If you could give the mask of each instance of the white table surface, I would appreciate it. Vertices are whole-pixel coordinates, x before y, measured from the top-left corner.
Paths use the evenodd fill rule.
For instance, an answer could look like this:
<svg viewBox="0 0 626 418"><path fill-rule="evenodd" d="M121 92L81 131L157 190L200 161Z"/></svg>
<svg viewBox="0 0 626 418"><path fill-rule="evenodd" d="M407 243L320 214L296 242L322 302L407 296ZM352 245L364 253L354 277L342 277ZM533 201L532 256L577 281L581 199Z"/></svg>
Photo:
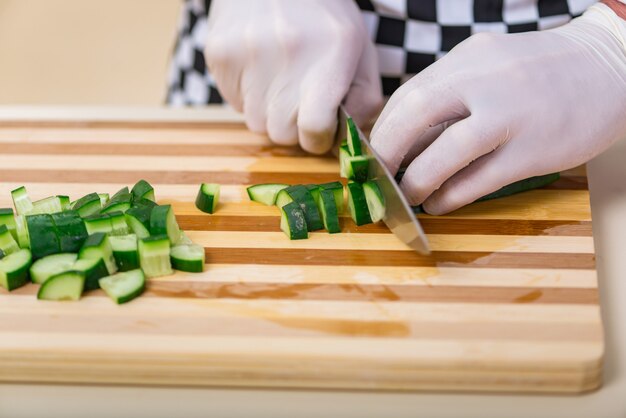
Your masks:
<svg viewBox="0 0 626 418"><path fill-rule="evenodd" d="M590 181L594 231L606 343L604 386L595 392L579 396L557 396L433 393L382 393L368 392L190 388L89 386L17 384L0 384L0 418L40 417L53 418L148 417L152 418L237 417L391 417L510 418L549 417L586 418L626 418L626 139L588 165ZM0 108L0 119L24 119L44 117L55 120L67 118L106 119L110 118L173 119L181 118L186 120L219 119L238 120L231 112L220 110L169 111L148 109L95 109Z"/></svg>

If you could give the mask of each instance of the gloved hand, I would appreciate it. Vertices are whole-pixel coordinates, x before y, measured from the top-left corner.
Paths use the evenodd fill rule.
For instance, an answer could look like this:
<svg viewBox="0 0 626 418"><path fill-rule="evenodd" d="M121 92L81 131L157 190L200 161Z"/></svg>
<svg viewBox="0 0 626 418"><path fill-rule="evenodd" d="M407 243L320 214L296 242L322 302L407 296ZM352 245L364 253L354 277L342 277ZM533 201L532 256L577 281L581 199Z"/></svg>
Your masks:
<svg viewBox="0 0 626 418"><path fill-rule="evenodd" d="M360 11L353 0L212 0L208 22L208 35L205 54L208 67L222 95L237 111L243 111L247 126L253 131L265 133L276 143L286 145L300 144L304 150L314 153L325 153L332 147L337 124L337 109L343 100L358 124L373 118L383 103L375 49L368 36Z"/></svg>
<svg viewBox="0 0 626 418"><path fill-rule="evenodd" d="M372 144L394 174L402 164L409 164L400 186L412 205L423 203L427 213L442 214L456 209L517 180L567 169L586 162L626 135L626 23L604 4L597 4L581 17L555 30L517 34L478 34L461 43L446 56L403 85L390 99L372 131Z"/></svg>

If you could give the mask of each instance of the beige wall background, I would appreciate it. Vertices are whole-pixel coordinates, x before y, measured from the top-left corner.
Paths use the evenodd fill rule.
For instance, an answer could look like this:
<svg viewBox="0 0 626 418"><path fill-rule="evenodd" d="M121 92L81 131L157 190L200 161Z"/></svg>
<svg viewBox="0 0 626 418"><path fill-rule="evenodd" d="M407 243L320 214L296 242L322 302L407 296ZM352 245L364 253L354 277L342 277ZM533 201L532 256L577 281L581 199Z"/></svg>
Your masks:
<svg viewBox="0 0 626 418"><path fill-rule="evenodd" d="M32 104L151 105L161 104L165 96L165 84L168 60L172 49L182 0L0 0L0 104Z"/></svg>

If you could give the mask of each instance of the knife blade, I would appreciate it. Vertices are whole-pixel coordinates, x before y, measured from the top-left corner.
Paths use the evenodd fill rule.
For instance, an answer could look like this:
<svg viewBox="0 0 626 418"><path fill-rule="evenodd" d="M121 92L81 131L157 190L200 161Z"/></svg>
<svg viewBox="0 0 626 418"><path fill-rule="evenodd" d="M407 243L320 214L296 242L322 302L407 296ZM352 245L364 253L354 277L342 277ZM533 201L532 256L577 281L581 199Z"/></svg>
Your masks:
<svg viewBox="0 0 626 418"><path fill-rule="evenodd" d="M363 153L370 157L370 161L368 178L376 181L383 195L385 202L385 214L382 220L392 232L397 237L410 248L422 254L430 254L427 238L419 222L395 180L376 152L371 146L368 139L357 126ZM351 117L341 105L339 111L339 123L336 136L336 143L340 143L347 138L347 119Z"/></svg>

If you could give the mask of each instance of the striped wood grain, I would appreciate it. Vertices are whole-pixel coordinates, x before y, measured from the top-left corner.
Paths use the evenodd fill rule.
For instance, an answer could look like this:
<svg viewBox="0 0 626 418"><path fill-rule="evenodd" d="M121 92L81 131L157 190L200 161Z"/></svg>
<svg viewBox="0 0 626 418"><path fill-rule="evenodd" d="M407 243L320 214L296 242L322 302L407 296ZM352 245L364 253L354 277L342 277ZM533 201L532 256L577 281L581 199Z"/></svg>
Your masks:
<svg viewBox="0 0 626 418"><path fill-rule="evenodd" d="M34 298L38 287L32 283L11 293L0 291L0 380L10 381L340 388L347 389L560 392L577 393L600 386L603 346L589 200L584 167L568 171L559 182L545 188L502 199L474 204L443 217L419 215L434 253L427 257L408 251L382 224L357 227L344 213L341 219L344 234L313 233L308 241L289 242L278 229L278 210L247 201L245 186L260 182L306 183L336 181L337 165L332 157L307 157L297 149L273 147L265 138L248 132L239 124L186 123L10 121L0 123L0 208L11 205L9 191L24 183L34 199L62 193L75 198L93 191L112 192L143 177L154 183L159 202L172 203L181 226L206 250L208 266L204 274L178 274L151 280L145 296L124 306L116 306L100 291L90 292L78 303L39 302ZM199 182L222 182L222 201L216 215L203 214L194 208L193 201Z"/></svg>

